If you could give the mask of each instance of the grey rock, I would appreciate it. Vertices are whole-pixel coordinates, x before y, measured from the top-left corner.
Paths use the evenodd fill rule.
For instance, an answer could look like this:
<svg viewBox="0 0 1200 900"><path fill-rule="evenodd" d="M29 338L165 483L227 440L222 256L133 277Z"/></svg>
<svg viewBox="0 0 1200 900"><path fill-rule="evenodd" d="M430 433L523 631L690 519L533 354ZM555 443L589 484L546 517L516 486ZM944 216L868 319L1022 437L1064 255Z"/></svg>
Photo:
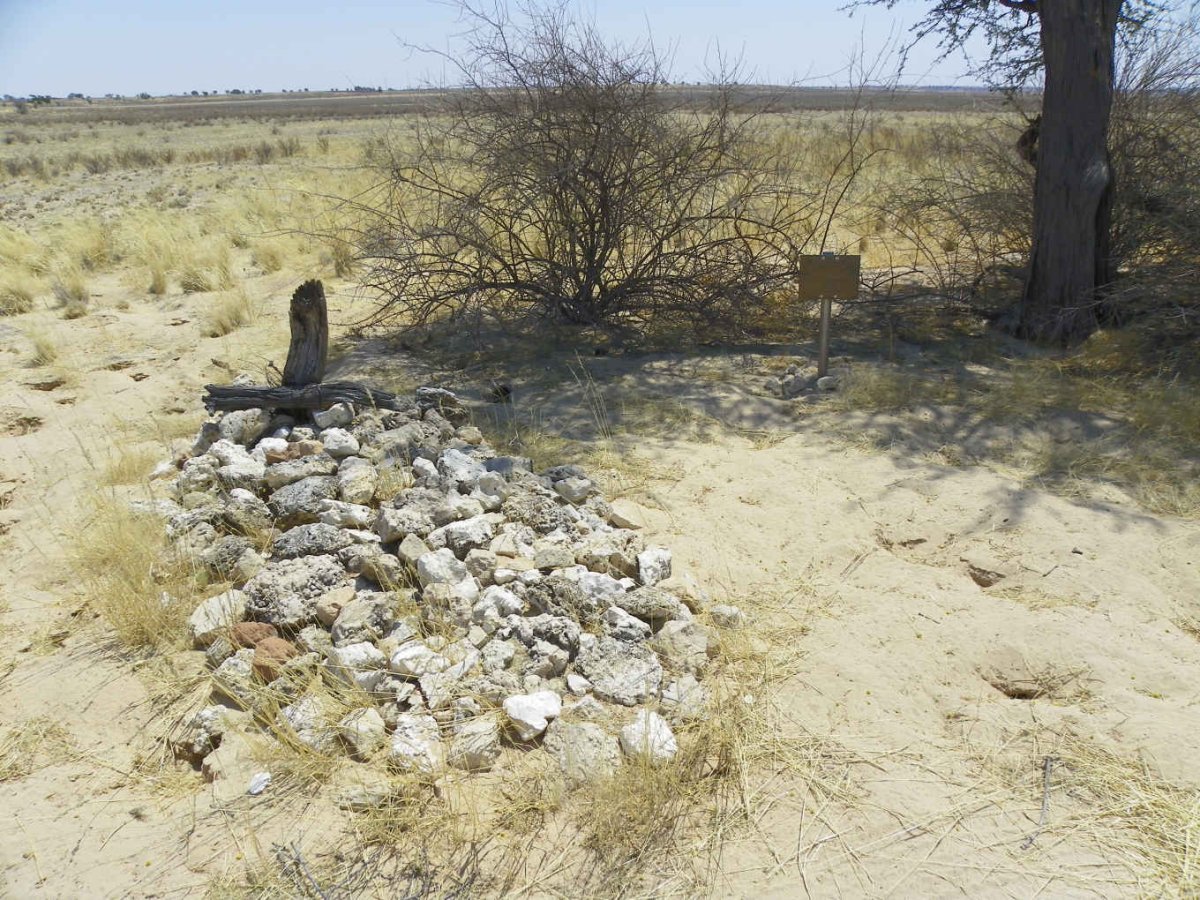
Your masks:
<svg viewBox="0 0 1200 900"><path fill-rule="evenodd" d="M271 422L272 416L270 411L263 409L251 409L229 412L224 415L218 425L220 438L248 446L258 440L267 430Z"/></svg>
<svg viewBox="0 0 1200 900"><path fill-rule="evenodd" d="M335 645L361 641L376 641L391 629L395 621L394 606L394 599L390 593L369 595L351 600L341 610L331 628L331 636Z"/></svg>
<svg viewBox="0 0 1200 900"><path fill-rule="evenodd" d="M317 696L303 696L295 702L280 709L276 721L276 727L290 730L300 742L318 751L330 750L334 747L337 736L337 730L329 724L330 709Z"/></svg>
<svg viewBox="0 0 1200 900"><path fill-rule="evenodd" d="M703 626L694 621L669 621L664 624L654 637L651 645L670 668L678 671L696 674L702 673L709 661L709 642L708 635Z"/></svg>
<svg viewBox="0 0 1200 900"><path fill-rule="evenodd" d="M267 466L263 478L268 488L274 491L307 478L317 476L332 476L338 472L338 463L326 454L313 454Z"/></svg>
<svg viewBox="0 0 1200 900"><path fill-rule="evenodd" d="M658 587L643 587L613 597L611 602L629 613L647 622L654 628L669 620L677 617L680 613L682 605L680 600L672 594Z"/></svg>
<svg viewBox="0 0 1200 900"><path fill-rule="evenodd" d="M603 730L599 725L585 722L565 722L557 719L547 729L543 746L558 765L569 788L577 788L589 782L613 776L622 764L618 740Z"/></svg>
<svg viewBox="0 0 1200 900"><path fill-rule="evenodd" d="M286 559L317 555L333 555L354 542L344 529L320 522L296 526L276 538L272 546L272 555L277 559Z"/></svg>
<svg viewBox="0 0 1200 900"><path fill-rule="evenodd" d="M434 526L432 518L422 510L413 507L393 508L384 508L379 509L374 528L384 542L392 542L399 541L409 535L423 537L431 532Z"/></svg>
<svg viewBox="0 0 1200 900"><path fill-rule="evenodd" d="M576 661L576 669L592 682L594 692L599 698L627 706L634 706L657 694L662 680L662 667L654 653L643 644L620 641L608 636L600 638L592 647L581 649Z"/></svg>
<svg viewBox="0 0 1200 900"><path fill-rule="evenodd" d="M272 562L245 584L244 590L248 599L246 612L250 618L271 623L287 629L298 629L316 620L315 600L322 594L344 582L346 576L343 568L336 558L329 556L310 556L297 559Z"/></svg>
<svg viewBox="0 0 1200 900"><path fill-rule="evenodd" d="M244 707L252 706L258 694L252 663L255 650L245 649L237 652L221 663L213 673L213 682L214 692L220 696L224 696Z"/></svg>
<svg viewBox="0 0 1200 900"><path fill-rule="evenodd" d="M485 516L480 515L472 518L454 522L433 530L428 535L426 540L430 547L437 549L448 547L460 558L464 558L470 550L486 547L494 536L491 523Z"/></svg>
<svg viewBox="0 0 1200 900"><path fill-rule="evenodd" d="M397 556L414 568L418 559L425 554L431 552L431 548L419 537L415 534L410 533L403 538L397 549Z"/></svg>
<svg viewBox="0 0 1200 900"><path fill-rule="evenodd" d="M597 491L595 484L589 479L585 477L570 477L554 482L554 488L558 494L568 501L574 504L583 503L589 496Z"/></svg>
<svg viewBox="0 0 1200 900"><path fill-rule="evenodd" d="M286 528L302 524L317 522L321 509L321 501L336 498L338 491L338 478L331 476L311 476L289 484L273 492L268 502L268 507L280 526Z"/></svg>
<svg viewBox="0 0 1200 900"><path fill-rule="evenodd" d="M637 558L638 566L638 578L643 585L652 586L670 577L672 568L672 555L670 550L658 547L652 547L638 554Z"/></svg>
<svg viewBox="0 0 1200 900"><path fill-rule="evenodd" d="M660 704L662 712L670 721L683 722L694 720L703 717L708 697L707 692L697 679L692 674L685 674L670 683L663 689Z"/></svg>
<svg viewBox="0 0 1200 900"><path fill-rule="evenodd" d="M417 573L420 584L424 586L435 583L457 584L469 578L469 574L464 563L457 559L452 550L444 548L425 554L417 559Z"/></svg>
<svg viewBox="0 0 1200 900"><path fill-rule="evenodd" d="M828 392L836 391L840 385L840 380L839 376L828 375L817 378L816 386L819 391Z"/></svg>
<svg viewBox="0 0 1200 900"><path fill-rule="evenodd" d="M320 522L342 528L363 529L372 527L377 513L369 506L362 504L355 504L333 499L325 499L320 502L318 518Z"/></svg>
<svg viewBox="0 0 1200 900"><path fill-rule="evenodd" d="M709 607L708 611L715 625L726 628L738 628L743 626L746 621L745 613L737 606L722 604L717 604Z"/></svg>
<svg viewBox="0 0 1200 900"><path fill-rule="evenodd" d="M236 535L227 535L219 538L200 554L200 561L214 579L220 581L229 580L238 561L244 552L251 547L250 542L244 537Z"/></svg>
<svg viewBox="0 0 1200 900"><path fill-rule="evenodd" d="M415 641L403 645L393 652L389 661L389 668L393 673L410 678L418 678L423 675L445 671L452 664L448 658L437 652L425 643Z"/></svg>
<svg viewBox="0 0 1200 900"><path fill-rule="evenodd" d="M273 523L273 517L269 508L262 500L248 490L239 490L235 489L225 498L220 513L220 521L223 528L233 534L246 535L253 535L268 531Z"/></svg>
<svg viewBox="0 0 1200 900"><path fill-rule="evenodd" d="M605 628L608 635L619 640L629 642L647 640L651 635L651 628L647 623L629 614L619 607L613 606L604 611L603 620Z"/></svg>

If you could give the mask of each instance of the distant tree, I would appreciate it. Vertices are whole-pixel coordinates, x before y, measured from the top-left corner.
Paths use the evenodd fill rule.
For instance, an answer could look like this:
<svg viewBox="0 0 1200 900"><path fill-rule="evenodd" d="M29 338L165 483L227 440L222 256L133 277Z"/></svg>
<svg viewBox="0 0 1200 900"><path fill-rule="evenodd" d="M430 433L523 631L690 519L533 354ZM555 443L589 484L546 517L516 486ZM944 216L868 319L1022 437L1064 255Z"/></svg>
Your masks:
<svg viewBox="0 0 1200 900"><path fill-rule="evenodd" d="M151 99L151 94L147 92L142 92L137 95L138 99L147 100Z"/></svg>
<svg viewBox="0 0 1200 900"><path fill-rule="evenodd" d="M199 92L196 90L191 90L190 92L190 96L199 96Z"/></svg>
<svg viewBox="0 0 1200 900"><path fill-rule="evenodd" d="M946 52L962 47L972 36L982 36L989 44L990 56L975 70L1001 86L1021 86L1041 75L1043 82L1041 124L1038 139L1030 261L1015 326L1016 334L1040 342L1068 345L1081 341L1095 329L1106 310L1105 299L1116 272L1110 242L1114 178L1107 140L1114 92L1116 37L1121 26L1136 30L1160 15L1165 3L1154 0L932 0L928 14L913 28L919 39L936 34ZM855 5L895 6L899 0L859 0Z"/></svg>

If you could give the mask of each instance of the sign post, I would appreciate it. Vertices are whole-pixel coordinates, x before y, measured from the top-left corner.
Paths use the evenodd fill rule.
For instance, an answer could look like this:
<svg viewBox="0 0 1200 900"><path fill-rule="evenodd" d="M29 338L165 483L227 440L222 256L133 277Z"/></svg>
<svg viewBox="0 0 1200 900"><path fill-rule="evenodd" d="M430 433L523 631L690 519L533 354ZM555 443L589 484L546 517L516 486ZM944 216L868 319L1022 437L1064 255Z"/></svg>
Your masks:
<svg viewBox="0 0 1200 900"><path fill-rule="evenodd" d="M861 260L859 255L838 255L831 253L799 257L798 298L801 302L821 301L818 366L818 378L827 375L832 309L832 300L852 300L858 297Z"/></svg>

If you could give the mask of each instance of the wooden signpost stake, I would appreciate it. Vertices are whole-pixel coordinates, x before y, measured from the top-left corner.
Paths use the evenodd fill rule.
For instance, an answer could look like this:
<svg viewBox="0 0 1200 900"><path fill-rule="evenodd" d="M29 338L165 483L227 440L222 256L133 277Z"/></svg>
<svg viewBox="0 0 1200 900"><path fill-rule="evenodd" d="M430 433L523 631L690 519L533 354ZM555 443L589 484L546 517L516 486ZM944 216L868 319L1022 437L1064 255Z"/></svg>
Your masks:
<svg viewBox="0 0 1200 900"><path fill-rule="evenodd" d="M821 301L818 361L818 378L827 375L833 300L852 300L858 297L861 260L859 255L838 255L831 253L800 257L798 281L798 299L802 302Z"/></svg>
<svg viewBox="0 0 1200 900"><path fill-rule="evenodd" d="M291 338L281 386L241 385L206 385L205 405L210 412L264 408L293 411L307 411L323 409L337 402L348 402L360 407L373 407L396 410L410 406L412 402L358 382L323 382L328 352L328 320L326 299L321 281L309 281L298 287L291 300L290 313Z"/></svg>

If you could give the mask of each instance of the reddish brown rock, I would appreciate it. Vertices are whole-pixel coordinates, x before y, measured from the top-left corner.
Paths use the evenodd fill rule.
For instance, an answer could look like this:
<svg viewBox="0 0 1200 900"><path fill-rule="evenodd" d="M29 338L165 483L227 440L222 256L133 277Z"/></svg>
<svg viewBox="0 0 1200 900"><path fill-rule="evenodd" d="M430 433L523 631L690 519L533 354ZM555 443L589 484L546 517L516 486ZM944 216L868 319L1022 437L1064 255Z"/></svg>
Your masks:
<svg viewBox="0 0 1200 900"><path fill-rule="evenodd" d="M240 622L234 626L231 632L231 640L236 648L253 648L267 638L278 637L278 632L275 626L269 623L255 622Z"/></svg>
<svg viewBox="0 0 1200 900"><path fill-rule="evenodd" d="M269 682L277 678L284 663L288 660L298 655L299 651L291 642L279 637L267 637L259 642L254 650L254 655L252 663L254 671L263 681Z"/></svg>
<svg viewBox="0 0 1200 900"><path fill-rule="evenodd" d="M288 444L287 448L281 451L268 450L265 454L265 460L268 465L294 460L304 457L324 453L324 444L317 440L302 440Z"/></svg>

